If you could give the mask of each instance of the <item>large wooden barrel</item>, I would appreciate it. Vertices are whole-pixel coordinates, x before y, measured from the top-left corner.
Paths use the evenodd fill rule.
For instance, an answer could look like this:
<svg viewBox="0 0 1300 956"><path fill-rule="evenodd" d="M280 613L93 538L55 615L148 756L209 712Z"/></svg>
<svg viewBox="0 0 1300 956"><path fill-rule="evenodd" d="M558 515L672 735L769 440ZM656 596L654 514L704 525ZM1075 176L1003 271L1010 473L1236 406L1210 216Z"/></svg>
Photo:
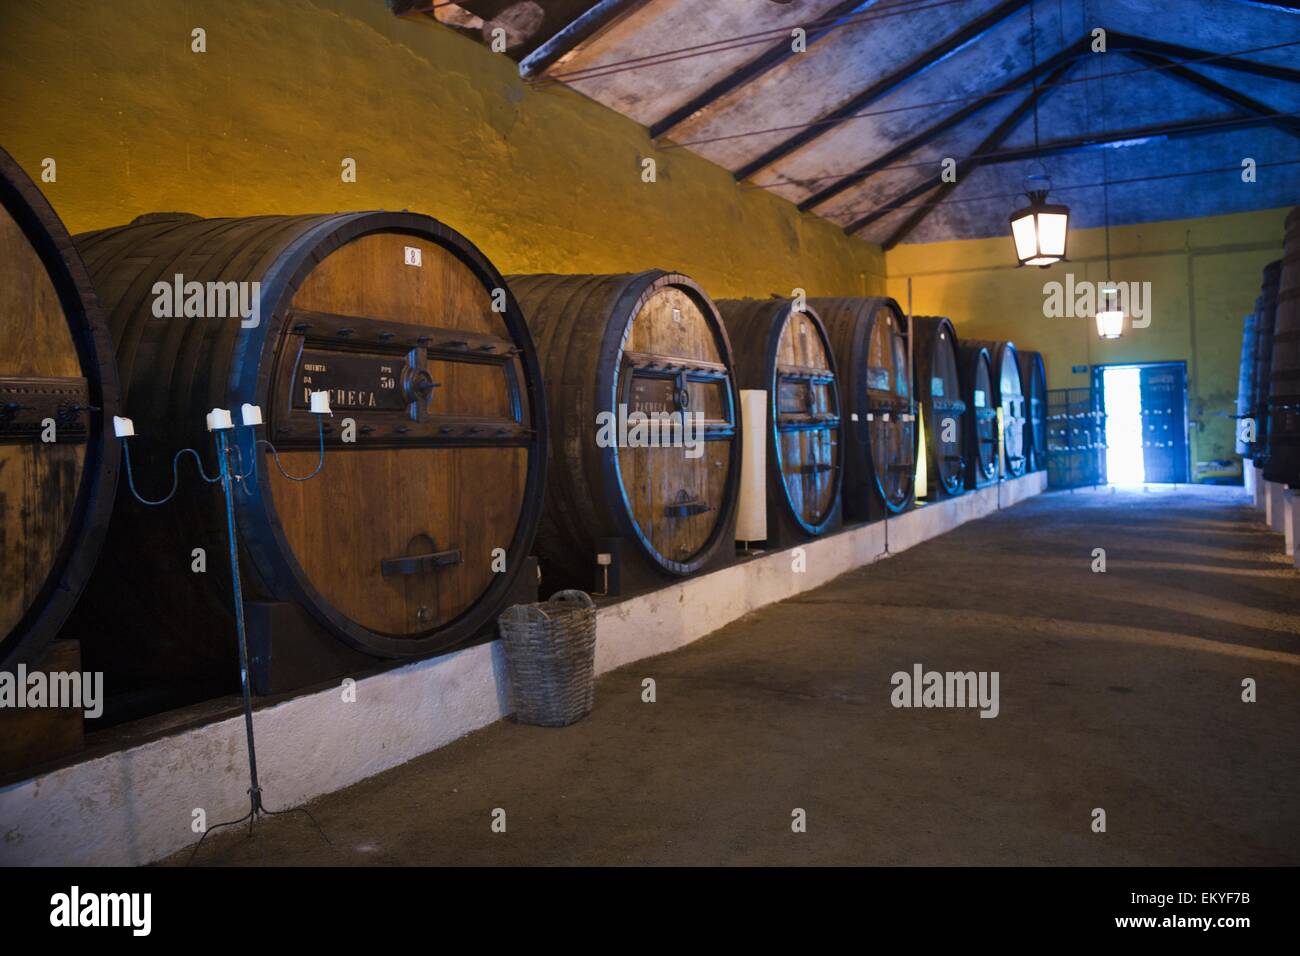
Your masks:
<svg viewBox="0 0 1300 956"><path fill-rule="evenodd" d="M717 305L734 348L739 388L765 390L768 395L767 465L769 502L800 531L811 536L822 534L838 515L842 480L840 396L831 346L823 324L812 306L796 312L790 299L718 300ZM751 435L749 441L760 441L762 437Z"/></svg>
<svg viewBox="0 0 1300 956"><path fill-rule="evenodd" d="M1282 262L1278 260L1265 266L1262 275L1261 292L1256 302L1257 325L1256 330L1255 395L1256 445L1255 463L1261 468L1266 464L1269 454L1269 440L1270 422L1269 399L1271 388L1271 371L1278 292Z"/></svg>
<svg viewBox="0 0 1300 956"><path fill-rule="evenodd" d="M916 372L916 394L925 434L926 470L926 487L920 490L930 502L960 495L966 490L965 477L968 466L965 453L968 407L963 397L959 343L950 319L934 316L912 316L915 333L913 349Z"/></svg>
<svg viewBox="0 0 1300 956"><path fill-rule="evenodd" d="M206 219L180 214L153 214L127 225L80 235L77 241L102 297L115 339L126 408L139 434L130 444L135 485L142 495L158 499L171 484L173 455L184 446L198 449L210 475L217 469L213 438L204 428L207 410L257 404L266 418L256 436L273 442L284 472L299 477L313 472L319 457L317 418L309 412L308 393L327 390L334 410L326 425L324 466L310 481L289 480L249 427L233 432L240 469L258 468L235 494L245 600L297 607L326 634L373 658L428 656L489 630L530 552L543 491L547 439L540 371L523 315L493 265L464 237L430 217L411 213L361 212L343 214ZM86 658L121 694L146 690L165 678L172 704L238 685L223 496L182 460L179 493L166 506L144 507L122 485L102 568L86 594L88 644ZM185 300L206 317L167 317L178 282ZM261 315L246 320L225 296L244 290ZM206 571L195 573L194 548L206 553Z"/></svg>
<svg viewBox="0 0 1300 956"><path fill-rule="evenodd" d="M963 399L967 406L965 444L965 456L968 463L966 474L966 486L971 489L982 487L997 480L999 463L998 408L994 390L995 375L990 354L986 347L961 341L960 347Z"/></svg>
<svg viewBox="0 0 1300 956"><path fill-rule="evenodd" d="M993 375L993 402L999 413L998 432L1001 475L1014 478L1024 474L1026 467L1024 428L1026 417L1024 391L1016 347L1011 341L967 340L965 344L985 347L989 353Z"/></svg>
<svg viewBox="0 0 1300 956"><path fill-rule="evenodd" d="M809 304L823 320L835 355L845 412L845 472L842 503L846 519L867 520L904 511L913 501L917 440L906 334L906 320L895 300L886 297L810 298Z"/></svg>
<svg viewBox="0 0 1300 956"><path fill-rule="evenodd" d="M545 510L537 546L546 591L573 586L599 590L602 575L597 556L609 552L615 540L625 544L620 577L629 582L636 575L628 560L650 571L651 578L688 576L734 556L733 534L741 464L739 403L731 346L715 305L694 281L683 275L653 270L631 275L537 275L508 277L532 330L544 368L551 405L552 453ZM664 425L657 446L652 436L618 424L630 416L671 416L686 412L703 425L693 448L685 447L680 432Z"/></svg>
<svg viewBox="0 0 1300 956"><path fill-rule="evenodd" d="M0 669L36 664L77 600L99 552L111 510L117 473L116 446L109 446L112 416L118 411L118 385L109 335L88 275L64 226L39 190L8 153L0 149Z"/></svg>
<svg viewBox="0 0 1300 956"><path fill-rule="evenodd" d="M1017 352L1025 401L1024 441L1024 452L1027 462L1026 468L1031 471L1040 471L1046 469L1047 455L1047 422L1048 404L1045 365L1040 352L1019 350Z"/></svg>
<svg viewBox="0 0 1300 956"><path fill-rule="evenodd" d="M1269 395L1269 454L1264 471L1266 480L1300 486L1300 206L1288 215L1285 225L1284 253L1277 287Z"/></svg>
<svg viewBox="0 0 1300 956"><path fill-rule="evenodd" d="M1243 432L1240 426L1241 421L1252 417L1255 401L1255 364L1257 313L1252 311L1243 317L1243 326L1235 416L1238 423L1235 450L1237 454L1247 458L1253 458L1255 451L1255 443L1243 441Z"/></svg>

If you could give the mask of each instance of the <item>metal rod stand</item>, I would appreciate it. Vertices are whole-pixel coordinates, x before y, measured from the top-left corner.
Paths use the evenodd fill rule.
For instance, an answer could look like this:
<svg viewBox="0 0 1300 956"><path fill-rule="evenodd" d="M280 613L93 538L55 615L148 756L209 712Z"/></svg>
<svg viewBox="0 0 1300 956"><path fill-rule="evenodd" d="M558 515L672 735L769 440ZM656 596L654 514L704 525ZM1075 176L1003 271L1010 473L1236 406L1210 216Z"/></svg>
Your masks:
<svg viewBox="0 0 1300 956"><path fill-rule="evenodd" d="M277 811L267 809L262 802L262 791L258 780L249 669L249 659L239 565L230 452L225 430L215 430L220 472L220 477L225 503L229 559L233 586L233 604L237 630L242 698L249 770L249 811L242 817L207 828L192 851L186 865L192 863L208 834L218 829L237 826L247 821L251 837L254 825L261 816L299 812L305 814L326 844L333 845L309 810L303 807Z"/></svg>

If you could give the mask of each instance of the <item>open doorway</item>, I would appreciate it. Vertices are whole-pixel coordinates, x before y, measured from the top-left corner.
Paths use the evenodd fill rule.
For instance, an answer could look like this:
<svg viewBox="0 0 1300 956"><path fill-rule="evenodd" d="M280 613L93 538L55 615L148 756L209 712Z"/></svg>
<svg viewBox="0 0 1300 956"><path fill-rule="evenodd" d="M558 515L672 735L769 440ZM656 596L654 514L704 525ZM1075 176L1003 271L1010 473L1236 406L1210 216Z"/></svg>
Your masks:
<svg viewBox="0 0 1300 956"><path fill-rule="evenodd" d="M1186 367L1182 361L1098 366L1093 369L1094 392L1097 409L1105 414L1105 481L1115 484L1185 483L1188 479Z"/></svg>

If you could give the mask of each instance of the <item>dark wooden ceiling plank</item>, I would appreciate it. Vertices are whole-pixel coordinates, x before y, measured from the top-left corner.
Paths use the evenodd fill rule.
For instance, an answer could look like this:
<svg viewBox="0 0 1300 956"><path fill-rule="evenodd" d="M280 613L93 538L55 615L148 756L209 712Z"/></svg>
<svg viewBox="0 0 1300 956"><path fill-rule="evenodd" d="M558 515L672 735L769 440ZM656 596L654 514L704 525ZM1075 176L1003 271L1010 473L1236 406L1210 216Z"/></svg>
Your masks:
<svg viewBox="0 0 1300 956"><path fill-rule="evenodd" d="M967 171L985 166L1025 161L1041 157L1073 154L1112 147L1116 144L1147 140L1174 139L1276 125L1275 118L1260 115L1220 119L1201 119L1174 124L1158 124L1047 142L1037 147L1031 145L998 151L985 157L973 156L965 161ZM848 233L857 231L920 194L943 184L937 176L925 181L905 198L900 196L845 228Z"/></svg>
<svg viewBox="0 0 1300 956"><path fill-rule="evenodd" d="M1081 39L1041 63L1009 80L990 93L969 104L884 153L799 203L798 208L806 212L864 181L893 162L927 144L943 133L952 129L996 103L1001 102L1007 95L1033 81L1035 77L1048 72L1065 62L1074 60L1089 52L1089 40Z"/></svg>
<svg viewBox="0 0 1300 956"><path fill-rule="evenodd" d="M1239 56L1223 55L1209 51L1113 31L1107 31L1107 48L1121 51L1138 49L1180 60L1205 60L1204 64L1189 64L1217 67L1290 82L1300 82L1300 70L1243 58Z"/></svg>
<svg viewBox="0 0 1300 956"><path fill-rule="evenodd" d="M1005 0L997 6L969 22L936 45L924 51L816 121L811 125L771 148L755 159L745 164L733 174L736 180L743 180L829 132L861 109L907 82L922 74L982 37L1028 4L1029 0Z"/></svg>
<svg viewBox="0 0 1300 956"><path fill-rule="evenodd" d="M557 61L618 19L634 11L649 0L600 0L581 15L567 24L521 60L519 67L520 77L531 79L541 76Z"/></svg>
<svg viewBox="0 0 1300 956"><path fill-rule="evenodd" d="M651 138L659 138L699 112L733 91L756 80L795 55L790 39L783 39L746 64L713 84L704 91L651 125L649 129ZM879 0L847 0L828 11L818 21L826 24L807 36L806 46L811 47L830 33L845 19L857 14Z"/></svg>
<svg viewBox="0 0 1300 956"><path fill-rule="evenodd" d="M967 160L962 175L968 175L985 162L979 155L996 151L1007 136L1031 110L1035 108L1053 92L1055 84L1073 68L1078 61L1071 59L1059 65L1049 74L1043 87L1035 87L1022 100L984 139L977 148L975 157ZM920 191L909 190L910 198L897 197L849 226L845 232L854 233L914 198L921 193L937 188L936 196L939 200L957 187L957 182L945 183L939 175L931 178ZM927 206L915 211L891 236L891 241L896 243L898 235L904 236L923 220L934 207Z"/></svg>
<svg viewBox="0 0 1300 956"><path fill-rule="evenodd" d="M1260 117L1268 119L1276 126L1296 136L1300 136L1300 118L1285 115L1250 96L1202 75L1163 56L1141 49L1127 49L1125 54L1149 65L1161 67L1163 72L1183 82L1187 85L1224 103L1243 109Z"/></svg>

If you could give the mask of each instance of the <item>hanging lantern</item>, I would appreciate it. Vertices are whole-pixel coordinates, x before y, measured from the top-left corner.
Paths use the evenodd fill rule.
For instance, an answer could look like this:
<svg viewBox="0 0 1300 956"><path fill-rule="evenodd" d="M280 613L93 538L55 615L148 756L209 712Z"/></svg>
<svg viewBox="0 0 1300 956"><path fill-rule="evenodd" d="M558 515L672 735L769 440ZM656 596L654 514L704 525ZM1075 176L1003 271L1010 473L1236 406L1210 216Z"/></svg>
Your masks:
<svg viewBox="0 0 1300 956"><path fill-rule="evenodd" d="M1122 337L1124 321L1124 313L1116 308L1099 312L1096 317L1098 333L1102 339L1116 339Z"/></svg>
<svg viewBox="0 0 1300 956"><path fill-rule="evenodd" d="M1011 215L1010 224L1019 264L1046 267L1065 259L1069 214L1069 207L1059 204L1050 204L1046 202L1050 181L1044 176L1027 177L1026 185L1035 184L1026 191L1031 204Z"/></svg>
<svg viewBox="0 0 1300 956"><path fill-rule="evenodd" d="M1103 339L1116 339L1122 337L1124 322L1124 313L1118 306L1116 299L1117 292L1113 286L1102 288L1102 294L1105 298L1106 302L1105 308L1097 313L1096 317L1098 336Z"/></svg>

